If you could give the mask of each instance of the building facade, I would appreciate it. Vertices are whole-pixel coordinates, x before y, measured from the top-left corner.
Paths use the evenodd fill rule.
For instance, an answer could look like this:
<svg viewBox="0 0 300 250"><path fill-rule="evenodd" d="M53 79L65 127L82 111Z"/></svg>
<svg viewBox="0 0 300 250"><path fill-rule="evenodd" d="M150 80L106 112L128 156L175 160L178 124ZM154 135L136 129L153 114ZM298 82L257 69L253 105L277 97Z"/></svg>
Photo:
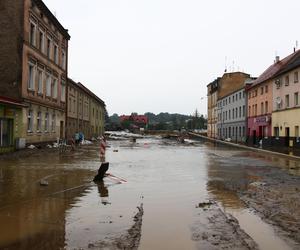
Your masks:
<svg viewBox="0 0 300 250"><path fill-rule="evenodd" d="M217 78L217 79L207 85L207 90L208 112L207 129L207 133L208 137L215 138L217 138L217 105L218 93L219 79L221 78Z"/></svg>
<svg viewBox="0 0 300 250"><path fill-rule="evenodd" d="M104 134L104 128L105 103L82 84L81 83L77 83L70 79L68 79L68 84L67 123L67 138L72 138L75 134L80 132L84 134L85 138L91 139L92 137L96 138Z"/></svg>
<svg viewBox="0 0 300 250"><path fill-rule="evenodd" d="M300 148L299 128L300 126L300 103L299 99L300 87L299 77L300 71L300 55L299 51L294 53L293 58L275 75L272 86L273 88L273 99L272 106L273 104L272 123L272 137L273 139L272 144L278 147L293 147Z"/></svg>
<svg viewBox="0 0 300 250"><path fill-rule="evenodd" d="M37 143L54 141L65 136L66 83L67 75L68 43L70 37L68 33L41 0L21 0L15 1L3 0L0 16L1 32L6 34L0 34L0 50L1 55L0 64L1 70L0 83L1 85L0 96L12 98L23 104L21 115L22 130L18 132L18 136L25 139L27 143Z"/></svg>
<svg viewBox="0 0 300 250"><path fill-rule="evenodd" d="M246 105L245 90L246 89L242 88L218 100L217 106L218 108L218 120L217 124L218 136L219 139L229 139L236 142L245 142L246 136Z"/></svg>
<svg viewBox="0 0 300 250"><path fill-rule="evenodd" d="M247 125L248 127L247 136L248 134L248 144L253 145L257 144L261 141L265 145L272 145L272 125L273 99L273 86L275 77L281 70L293 57L293 55L289 55L289 56L281 60L277 57L272 65L267 68L251 85L247 87L248 109Z"/></svg>

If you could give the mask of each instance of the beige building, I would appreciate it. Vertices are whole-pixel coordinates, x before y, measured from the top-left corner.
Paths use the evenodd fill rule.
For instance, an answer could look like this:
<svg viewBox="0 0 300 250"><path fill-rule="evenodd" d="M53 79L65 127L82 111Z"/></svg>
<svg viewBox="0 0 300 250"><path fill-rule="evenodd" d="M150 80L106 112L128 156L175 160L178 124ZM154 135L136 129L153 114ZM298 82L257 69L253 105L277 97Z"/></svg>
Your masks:
<svg viewBox="0 0 300 250"><path fill-rule="evenodd" d="M104 134L104 125L105 103L81 83L77 83L70 79L68 79L67 118L67 138L72 138L77 133L82 132L86 138L90 139L92 137L96 138Z"/></svg>
<svg viewBox="0 0 300 250"><path fill-rule="evenodd" d="M24 106L22 109L22 130L19 137L25 138L27 143L37 143L54 141L65 136L66 81L67 76L68 41L70 38L68 32L60 23L41 0L22 0L16 1L4 0L0 2L4 7L0 14L1 30L5 29L10 39L5 42L4 38L0 38L1 56L5 61L0 59L1 72L7 72L7 76L1 76L0 82L2 90L0 95L10 97L22 102ZM6 26L6 19L10 21Z"/></svg>
<svg viewBox="0 0 300 250"><path fill-rule="evenodd" d="M208 137L215 138L217 138L217 117L218 119L217 112L217 106L218 94L219 78L207 85L207 89L208 111L207 131L207 133Z"/></svg>

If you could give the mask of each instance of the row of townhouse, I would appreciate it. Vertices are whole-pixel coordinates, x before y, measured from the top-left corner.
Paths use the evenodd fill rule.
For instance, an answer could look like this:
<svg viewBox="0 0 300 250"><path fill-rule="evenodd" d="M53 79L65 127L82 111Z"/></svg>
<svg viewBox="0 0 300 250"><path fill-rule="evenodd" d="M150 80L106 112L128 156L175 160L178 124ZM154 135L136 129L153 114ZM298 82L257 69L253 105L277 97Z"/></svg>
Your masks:
<svg viewBox="0 0 300 250"><path fill-rule="evenodd" d="M55 141L59 138L68 138L73 135L68 131L81 132L81 128L89 128L88 136L97 136L103 134L103 125L105 105L103 101L86 88L80 83L74 84L79 87L76 102L78 112L75 116L79 124L84 119L80 116L83 112L88 113L89 125L84 127L77 125L71 130L72 121L74 114L67 112L68 106L72 105L69 100L74 82L68 78L68 44L71 36L41 0L1 0L0 17L0 141L0 152L10 151L19 146L23 146L30 143L43 143ZM98 110L99 116L92 116L92 110ZM80 101L81 95L85 95L85 101ZM81 105L85 105L82 111Z"/></svg>
<svg viewBox="0 0 300 250"><path fill-rule="evenodd" d="M299 100L300 84L299 80L300 68L300 49L281 60L277 56L273 63L257 78L250 77L250 75L242 72L238 72L226 73L221 77L207 85L208 93L208 115L211 119L208 120L208 136L224 140L229 139L236 142L246 143L250 145L255 145L262 143L263 145L274 146L295 147L300 148L299 128L300 124L300 104Z"/></svg>

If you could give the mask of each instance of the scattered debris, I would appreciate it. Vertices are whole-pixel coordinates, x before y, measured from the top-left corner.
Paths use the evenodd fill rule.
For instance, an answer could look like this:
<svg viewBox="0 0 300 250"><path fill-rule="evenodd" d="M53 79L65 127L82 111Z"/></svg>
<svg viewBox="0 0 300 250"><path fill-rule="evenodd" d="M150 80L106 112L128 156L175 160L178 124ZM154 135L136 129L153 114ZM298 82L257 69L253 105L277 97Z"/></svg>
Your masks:
<svg viewBox="0 0 300 250"><path fill-rule="evenodd" d="M41 180L40 181L40 185L43 186L48 186L49 184L47 180L43 179Z"/></svg>
<svg viewBox="0 0 300 250"><path fill-rule="evenodd" d="M196 204L196 208L202 208L213 205L214 203L211 201L207 201L209 202L202 202L197 205Z"/></svg>
<svg viewBox="0 0 300 250"><path fill-rule="evenodd" d="M34 149L37 148L33 145L30 145L26 148L30 149Z"/></svg>

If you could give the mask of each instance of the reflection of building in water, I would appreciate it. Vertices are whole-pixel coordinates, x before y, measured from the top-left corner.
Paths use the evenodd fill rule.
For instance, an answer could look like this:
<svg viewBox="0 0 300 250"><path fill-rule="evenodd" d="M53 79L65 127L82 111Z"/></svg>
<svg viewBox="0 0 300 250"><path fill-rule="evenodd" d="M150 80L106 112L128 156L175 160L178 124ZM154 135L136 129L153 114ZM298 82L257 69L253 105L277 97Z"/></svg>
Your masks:
<svg viewBox="0 0 300 250"><path fill-rule="evenodd" d="M0 212L1 223L0 226L0 249L4 248L15 249L60 249L65 247L66 227L66 219L68 211L84 193L87 188L87 186L63 192L57 193L57 192L80 186L85 175L76 173L68 173L68 176L61 174L54 175L48 178L49 182L49 186L45 187L40 187L38 182L28 183L28 180L37 180L41 177L39 171L28 169L21 169L17 171L12 171L8 168L3 168L3 175L5 176L4 183L0 182L0 204L2 204ZM3 208L3 204L8 205ZM46 176L50 173L44 173Z"/></svg>
<svg viewBox="0 0 300 250"><path fill-rule="evenodd" d="M247 180L247 175L244 168L240 166L223 164L219 162L215 161L211 159L211 160L207 167L208 175L207 190L213 197L217 202L221 202L224 208L231 208L238 209L244 207L243 202L238 198L237 191L245 189L247 185L245 180Z"/></svg>
<svg viewBox="0 0 300 250"><path fill-rule="evenodd" d="M110 204L110 202L108 200L109 194L108 190L103 181L99 182L97 182L98 186L97 184L99 194L100 194L101 199L101 203L105 205Z"/></svg>

